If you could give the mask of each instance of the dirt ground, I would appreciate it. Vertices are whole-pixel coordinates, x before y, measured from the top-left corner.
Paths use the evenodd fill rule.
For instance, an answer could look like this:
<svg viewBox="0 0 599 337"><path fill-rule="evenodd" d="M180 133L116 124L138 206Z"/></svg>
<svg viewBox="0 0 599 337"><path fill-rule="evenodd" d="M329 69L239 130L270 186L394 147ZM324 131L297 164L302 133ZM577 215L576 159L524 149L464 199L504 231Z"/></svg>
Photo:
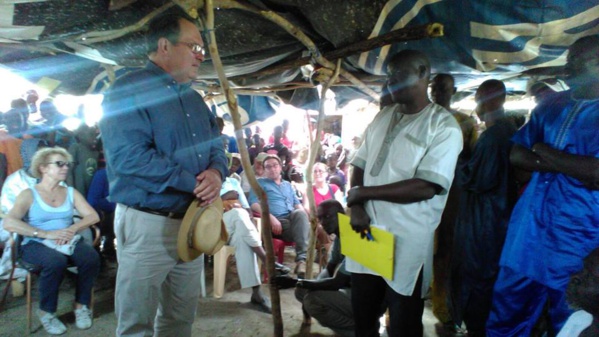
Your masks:
<svg viewBox="0 0 599 337"><path fill-rule="evenodd" d="M227 271L225 295L219 299L212 297L212 266L206 266L206 283L207 297L200 299L195 321L193 327L193 336L204 337L227 337L231 336L252 337L273 336L273 323L271 315L256 310L249 302L252 289L240 289L234 259L231 259ZM68 327L68 332L62 336L114 336L116 327L116 319L114 315L114 284L116 273L116 262L106 262L98 279L95 290L94 323L91 329L82 331L75 328L72 307L74 296L74 278L66 277L61 287L58 312L61 319ZM302 314L300 306L294 296L293 289L280 290L285 336L335 336L331 330L320 326L314 318L311 325L302 325ZM19 337L25 334L27 312L25 297L10 298L10 294L6 309L0 313L0 337ZM425 337L445 336L442 332L438 333L440 326L427 305L423 319L425 326ZM34 315L32 331L33 336L47 336L38 319ZM285 264L293 268L293 252L285 251ZM34 279L34 308L37 307L37 290ZM268 294L269 290L267 285L263 285L263 292ZM6 283L2 281L0 285L3 289ZM314 270L318 270L317 264Z"/></svg>

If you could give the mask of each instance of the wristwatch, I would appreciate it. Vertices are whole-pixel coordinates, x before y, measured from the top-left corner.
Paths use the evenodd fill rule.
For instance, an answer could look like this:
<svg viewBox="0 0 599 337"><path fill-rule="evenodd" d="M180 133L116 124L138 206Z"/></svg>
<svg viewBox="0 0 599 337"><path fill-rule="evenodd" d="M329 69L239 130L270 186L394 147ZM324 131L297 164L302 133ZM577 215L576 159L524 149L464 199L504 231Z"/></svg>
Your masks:
<svg viewBox="0 0 599 337"><path fill-rule="evenodd" d="M37 230L35 230L32 235L33 235L34 238L38 238L38 234L39 234Z"/></svg>

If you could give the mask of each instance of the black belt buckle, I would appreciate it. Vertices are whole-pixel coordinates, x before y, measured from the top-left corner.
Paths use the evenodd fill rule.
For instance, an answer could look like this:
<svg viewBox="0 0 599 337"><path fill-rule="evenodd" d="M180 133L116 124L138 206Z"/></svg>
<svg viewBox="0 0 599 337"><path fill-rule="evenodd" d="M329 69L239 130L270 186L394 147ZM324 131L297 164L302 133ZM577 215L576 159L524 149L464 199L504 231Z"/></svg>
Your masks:
<svg viewBox="0 0 599 337"><path fill-rule="evenodd" d="M176 219L182 219L184 217L185 213L182 213L168 212L166 216L167 218Z"/></svg>
<svg viewBox="0 0 599 337"><path fill-rule="evenodd" d="M166 217L172 219L181 219L184 217L185 213L168 212L155 210L149 208L143 207L130 207L132 208L142 212L161 216Z"/></svg>

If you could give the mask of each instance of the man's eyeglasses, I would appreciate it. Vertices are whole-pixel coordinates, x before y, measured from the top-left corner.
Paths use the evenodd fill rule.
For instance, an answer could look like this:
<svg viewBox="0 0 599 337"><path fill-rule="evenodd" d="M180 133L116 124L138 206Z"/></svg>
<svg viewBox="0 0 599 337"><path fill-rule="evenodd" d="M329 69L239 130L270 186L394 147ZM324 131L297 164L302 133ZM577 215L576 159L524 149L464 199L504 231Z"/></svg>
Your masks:
<svg viewBox="0 0 599 337"><path fill-rule="evenodd" d="M313 171L316 175L316 173L324 173L327 171L321 170L315 170Z"/></svg>
<svg viewBox="0 0 599 337"><path fill-rule="evenodd" d="M73 162L61 161L57 161L53 162L49 162L45 164L54 164L58 166L59 168L63 168L65 166L69 167L73 166L74 163Z"/></svg>
<svg viewBox="0 0 599 337"><path fill-rule="evenodd" d="M275 164L271 165L267 165L263 167L268 170L276 168L280 166L279 164Z"/></svg>
<svg viewBox="0 0 599 337"><path fill-rule="evenodd" d="M191 49L192 53L197 55L201 54L203 57L206 53L206 48L196 43L193 43L180 41L175 44L181 44L185 45Z"/></svg>

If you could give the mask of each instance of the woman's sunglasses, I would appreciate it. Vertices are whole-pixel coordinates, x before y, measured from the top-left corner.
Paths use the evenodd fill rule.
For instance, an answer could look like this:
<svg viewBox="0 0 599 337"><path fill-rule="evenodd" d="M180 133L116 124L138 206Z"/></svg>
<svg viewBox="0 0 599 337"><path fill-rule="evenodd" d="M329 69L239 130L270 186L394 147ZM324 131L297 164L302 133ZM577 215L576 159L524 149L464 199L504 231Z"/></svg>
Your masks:
<svg viewBox="0 0 599 337"><path fill-rule="evenodd" d="M49 162L45 164L54 164L58 166L59 168L63 168L65 166L70 167L74 164L73 162L61 161L57 161L53 162Z"/></svg>

